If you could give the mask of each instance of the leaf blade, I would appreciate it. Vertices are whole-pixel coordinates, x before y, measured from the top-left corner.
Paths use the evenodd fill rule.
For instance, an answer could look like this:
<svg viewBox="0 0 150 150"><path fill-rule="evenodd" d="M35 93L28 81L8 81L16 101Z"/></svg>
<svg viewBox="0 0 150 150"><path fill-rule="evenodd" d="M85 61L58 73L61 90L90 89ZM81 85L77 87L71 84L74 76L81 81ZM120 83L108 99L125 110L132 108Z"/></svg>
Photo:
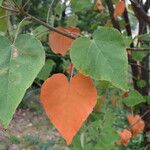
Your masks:
<svg viewBox="0 0 150 150"><path fill-rule="evenodd" d="M24 95L27 88L31 85L35 78L38 73L42 67L44 63L45 59L45 54L42 46L40 42L33 38L33 36L29 35L19 35L17 39L15 45L15 47L12 47L11 42L10 44L9 40L2 36L0 36L1 41L0 44L1 53L0 60L0 68L1 72L0 77L0 100L1 98L0 105L0 119L5 129L6 128L7 128L14 114L17 107L21 101Z"/></svg>
<svg viewBox="0 0 150 150"><path fill-rule="evenodd" d="M88 75L97 80L103 80L111 82L113 85L119 88L124 90L128 90L127 81L128 62L127 57L126 49L123 38L120 33L116 30L112 28L101 27L93 33L93 39L91 40L85 37L81 37L74 41L70 54L72 62L77 69L84 74Z"/></svg>

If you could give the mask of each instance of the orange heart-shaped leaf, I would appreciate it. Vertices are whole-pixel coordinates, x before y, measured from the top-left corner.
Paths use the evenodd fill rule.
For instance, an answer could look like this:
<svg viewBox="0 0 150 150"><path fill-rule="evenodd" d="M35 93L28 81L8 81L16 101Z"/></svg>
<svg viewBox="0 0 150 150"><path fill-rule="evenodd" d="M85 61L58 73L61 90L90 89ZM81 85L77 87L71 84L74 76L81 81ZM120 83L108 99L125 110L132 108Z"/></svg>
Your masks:
<svg viewBox="0 0 150 150"><path fill-rule="evenodd" d="M61 34L54 31L52 31L51 33L50 31L49 40L49 44L51 48L54 53L63 55L64 56L71 46L74 40L75 39L72 39ZM57 27L58 30L63 32L66 33L71 33L75 35L76 36L77 36L81 33L80 32L79 28L73 27L64 28L59 26L60 27Z"/></svg>
<svg viewBox="0 0 150 150"><path fill-rule="evenodd" d="M120 1L118 2L117 2L115 6L114 17L116 18L118 16L122 15L124 13L125 7L125 2L124 1Z"/></svg>
<svg viewBox="0 0 150 150"><path fill-rule="evenodd" d="M121 139L115 143L118 145L124 145L125 146L129 143L132 136L131 132L129 130L125 129L123 131L119 132L118 133Z"/></svg>
<svg viewBox="0 0 150 150"><path fill-rule="evenodd" d="M44 84L42 85L40 98L46 112L49 118L61 134L65 139L68 145L71 144L73 138L77 132L80 128L82 124L87 118L92 111L96 103L97 93L96 89L91 79L81 74L78 74L73 77L69 82L64 74L55 74L44 82Z"/></svg>
<svg viewBox="0 0 150 150"><path fill-rule="evenodd" d="M133 138L134 137L140 133L144 130L145 124L141 117L138 115L133 116L135 115L128 115L128 121L131 127L131 128L133 134Z"/></svg>

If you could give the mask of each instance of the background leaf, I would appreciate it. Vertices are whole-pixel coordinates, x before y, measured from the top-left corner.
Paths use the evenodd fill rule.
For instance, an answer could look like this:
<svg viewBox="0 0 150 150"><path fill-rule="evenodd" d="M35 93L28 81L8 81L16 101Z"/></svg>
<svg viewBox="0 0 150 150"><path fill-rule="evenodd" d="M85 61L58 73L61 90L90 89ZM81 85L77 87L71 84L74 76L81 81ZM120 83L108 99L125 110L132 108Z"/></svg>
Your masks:
<svg viewBox="0 0 150 150"><path fill-rule="evenodd" d="M64 56L70 48L74 40L75 39L72 39L61 34L57 33L53 31L50 32L49 40L49 44L51 48L54 53L63 55ZM57 28L57 29L63 32L64 32L68 33L66 32L72 33L76 35L80 34L80 29L75 27L72 27L64 28L60 26L58 27Z"/></svg>
<svg viewBox="0 0 150 150"><path fill-rule="evenodd" d="M135 91L132 91L130 92L128 97L124 98L123 101L127 106L132 107L133 107L141 103L146 101L140 93L134 90Z"/></svg>
<svg viewBox="0 0 150 150"><path fill-rule="evenodd" d="M148 34L144 34L139 36L139 40L144 41L150 41L150 35Z"/></svg>
<svg viewBox="0 0 150 150"><path fill-rule="evenodd" d="M69 16L68 15L66 22L66 23L68 27L71 26L76 26L78 21L78 16L74 14L73 14Z"/></svg>
<svg viewBox="0 0 150 150"><path fill-rule="evenodd" d="M142 61L142 59L148 55L148 52L143 51L139 52L133 51L132 54L132 58L137 61Z"/></svg>
<svg viewBox="0 0 150 150"><path fill-rule="evenodd" d="M0 7L2 4L3 0L0 0ZM0 14L1 14L1 13L0 12Z"/></svg>
<svg viewBox="0 0 150 150"><path fill-rule="evenodd" d="M49 34L49 30L45 27L41 25L37 27L32 31L32 33L37 39L42 40L44 39L42 38L46 39L47 42L47 35Z"/></svg>
<svg viewBox="0 0 150 150"><path fill-rule="evenodd" d="M125 2L124 1L120 1L115 4L114 17L116 17L122 15L125 9Z"/></svg>
<svg viewBox="0 0 150 150"><path fill-rule="evenodd" d="M45 63L45 64L39 73L37 77L38 78L42 80L45 80L49 77L50 73L52 70L55 64L53 60L47 60Z"/></svg>
<svg viewBox="0 0 150 150"><path fill-rule="evenodd" d="M73 12L82 11L84 9L89 8L94 5L92 4L91 0L71 0L71 8Z"/></svg>

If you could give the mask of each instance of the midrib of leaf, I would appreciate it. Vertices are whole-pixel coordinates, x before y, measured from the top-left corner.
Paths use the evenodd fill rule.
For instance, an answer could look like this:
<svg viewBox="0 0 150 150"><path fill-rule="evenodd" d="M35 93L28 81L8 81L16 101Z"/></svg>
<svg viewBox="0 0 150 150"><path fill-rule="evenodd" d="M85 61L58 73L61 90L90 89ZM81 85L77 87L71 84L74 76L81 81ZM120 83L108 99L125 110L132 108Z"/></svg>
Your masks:
<svg viewBox="0 0 150 150"><path fill-rule="evenodd" d="M99 51L98 54L99 56L100 52L108 63L107 64L109 65L112 72L112 75L116 74L115 73L112 66L109 64L112 64L108 61L110 60L106 58L101 49L96 43L95 41L96 39L93 40L93 41L96 47ZM120 85L115 82L115 85L121 88L122 89L122 87L120 87ZM110 81L111 83L112 79L110 79ZM116 76L118 77L117 73ZM105 80L109 81L108 79ZM114 75L113 78L115 78ZM95 62L97 63L98 61ZM110 43L109 42L109 44L110 44ZM100 49L101 50L99 50L99 49ZM97 58L98 60L98 57ZM124 70L125 70L125 69L124 68ZM126 74L126 73L125 72L125 74ZM97 64L96 64L96 65L97 65Z"/></svg>
<svg viewBox="0 0 150 150"><path fill-rule="evenodd" d="M92 45L92 42L91 42L87 52L86 59L87 61L88 58L90 49Z"/></svg>
<svg viewBox="0 0 150 150"><path fill-rule="evenodd" d="M96 60L96 65L97 65L99 54L101 53L107 62L111 69L112 73L114 73L113 69L110 64L108 59L106 58L101 49L96 43L94 39L93 41L94 43L99 52L98 53Z"/></svg>
<svg viewBox="0 0 150 150"><path fill-rule="evenodd" d="M115 73L112 66L109 64L112 64L108 61L110 60L106 58L101 49L96 43L94 39L93 42L94 44L98 50L98 54L96 60L96 64L94 65L97 65L99 56L101 53L102 55L106 61L110 68L112 72L112 75L116 74ZM101 79L104 80L112 82L112 79L107 80L109 79ZM121 88L120 85L116 84L116 83L115 81L115 85ZM114 79L114 76L113 77ZM117 75L117 77L118 77L118 76Z"/></svg>
<svg viewBox="0 0 150 150"><path fill-rule="evenodd" d="M7 84L7 88L6 86L7 90L7 94L6 98L8 101L8 96L10 89L9 84L10 86L10 71L12 58L13 52L13 48L15 48L15 46L11 45L10 46L10 51L11 49L10 54L11 52L9 62L8 73Z"/></svg>

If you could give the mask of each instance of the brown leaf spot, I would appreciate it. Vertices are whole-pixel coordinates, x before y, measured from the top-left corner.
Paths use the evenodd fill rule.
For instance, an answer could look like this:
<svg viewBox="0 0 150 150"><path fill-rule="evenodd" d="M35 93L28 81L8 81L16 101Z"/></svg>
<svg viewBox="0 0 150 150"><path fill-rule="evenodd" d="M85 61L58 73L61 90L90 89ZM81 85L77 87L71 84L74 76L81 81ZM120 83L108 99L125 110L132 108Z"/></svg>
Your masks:
<svg viewBox="0 0 150 150"><path fill-rule="evenodd" d="M5 69L0 69L0 75L3 75L7 73L8 69L9 68L3 68Z"/></svg>
<svg viewBox="0 0 150 150"><path fill-rule="evenodd" d="M16 57L18 57L18 52L17 48L13 48L12 56L15 60Z"/></svg>

